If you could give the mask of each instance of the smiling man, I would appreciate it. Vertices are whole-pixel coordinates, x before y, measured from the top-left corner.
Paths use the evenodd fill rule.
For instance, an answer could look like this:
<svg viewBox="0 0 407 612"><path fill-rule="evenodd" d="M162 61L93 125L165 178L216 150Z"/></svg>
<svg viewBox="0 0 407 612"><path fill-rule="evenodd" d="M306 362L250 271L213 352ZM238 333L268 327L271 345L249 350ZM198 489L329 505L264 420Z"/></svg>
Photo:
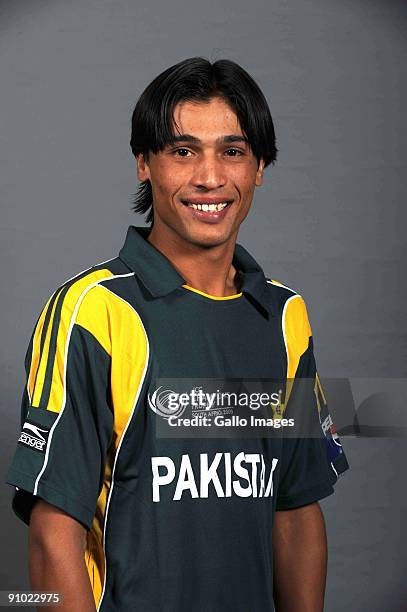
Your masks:
<svg viewBox="0 0 407 612"><path fill-rule="evenodd" d="M304 301L297 292L265 275L260 265L237 240L238 232L251 207L256 187L262 185L264 169L276 160L274 127L266 100L254 80L233 61L190 58L164 71L146 88L133 111L131 143L140 182L134 211L147 215L147 227L130 226L118 256L89 268L59 286L43 307L30 340L25 363L27 375L21 410L22 433L6 481L15 487L13 509L30 527L30 573L33 589L62 592L61 611L226 612L298 611L317 612L323 609L327 555L325 524L318 501L334 492L333 486L348 464L330 416L315 365L312 334ZM195 435L162 434L162 426L179 421L193 423L173 399L178 381L190 381L195 395L201 381L284 381L284 409L311 420L319 434L311 436L230 435L223 425L217 435L208 435L212 405L190 415L206 426ZM229 424L246 422L237 415L221 422ZM303 391L298 384L306 379L312 384ZM267 417L276 416L269 404Z"/></svg>

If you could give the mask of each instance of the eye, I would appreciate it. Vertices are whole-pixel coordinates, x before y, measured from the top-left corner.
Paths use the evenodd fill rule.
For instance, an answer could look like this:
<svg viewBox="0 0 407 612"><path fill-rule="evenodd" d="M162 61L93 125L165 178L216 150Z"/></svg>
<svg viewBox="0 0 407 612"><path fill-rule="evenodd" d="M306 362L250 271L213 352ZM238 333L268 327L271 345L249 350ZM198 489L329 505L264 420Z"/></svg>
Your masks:
<svg viewBox="0 0 407 612"><path fill-rule="evenodd" d="M238 149L234 148L230 148L226 151L228 155L228 156L233 157L239 156L243 155L243 152ZM228 154L231 152L233 152L238 155L231 154L233 155Z"/></svg>
<svg viewBox="0 0 407 612"><path fill-rule="evenodd" d="M184 148L177 148L179 149L175 149L171 152L176 156L185 157L187 157L187 154L191 152L188 149ZM180 155L177 155L178 154Z"/></svg>

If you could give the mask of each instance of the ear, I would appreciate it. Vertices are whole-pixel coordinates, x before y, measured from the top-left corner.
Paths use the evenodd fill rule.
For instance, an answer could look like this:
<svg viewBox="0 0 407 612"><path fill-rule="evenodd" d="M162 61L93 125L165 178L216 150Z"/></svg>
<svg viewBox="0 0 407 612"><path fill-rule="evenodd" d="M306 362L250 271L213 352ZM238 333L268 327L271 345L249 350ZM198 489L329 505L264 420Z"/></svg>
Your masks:
<svg viewBox="0 0 407 612"><path fill-rule="evenodd" d="M137 173L139 181L144 182L142 181L150 180L150 171L148 163L145 158L144 154L141 153L136 156L137 164Z"/></svg>
<svg viewBox="0 0 407 612"><path fill-rule="evenodd" d="M255 186L261 186L263 183L264 159L261 159L256 174Z"/></svg>

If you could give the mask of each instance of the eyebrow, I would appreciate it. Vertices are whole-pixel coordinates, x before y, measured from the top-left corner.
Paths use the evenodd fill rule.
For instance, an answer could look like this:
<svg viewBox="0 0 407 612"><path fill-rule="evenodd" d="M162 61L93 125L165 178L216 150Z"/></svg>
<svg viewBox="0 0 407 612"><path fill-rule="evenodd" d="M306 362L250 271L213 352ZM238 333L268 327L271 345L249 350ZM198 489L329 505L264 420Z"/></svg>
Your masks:
<svg viewBox="0 0 407 612"><path fill-rule="evenodd" d="M174 144L180 142L186 142L197 145L202 144L202 141L198 138L189 134L182 134L178 135L174 135L170 143L170 144ZM239 142L243 142L249 144L248 140L245 136L236 134L232 134L216 139L216 143L221 144Z"/></svg>

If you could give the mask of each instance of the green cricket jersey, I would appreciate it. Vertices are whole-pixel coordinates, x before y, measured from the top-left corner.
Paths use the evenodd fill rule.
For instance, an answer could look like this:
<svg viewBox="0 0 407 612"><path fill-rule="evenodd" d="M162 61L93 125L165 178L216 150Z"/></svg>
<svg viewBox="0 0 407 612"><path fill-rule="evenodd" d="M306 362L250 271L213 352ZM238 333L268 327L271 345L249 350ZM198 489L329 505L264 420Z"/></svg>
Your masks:
<svg viewBox="0 0 407 612"><path fill-rule="evenodd" d="M25 363L27 378L21 406L21 431L6 482L14 487L13 510L28 525L33 504L38 496L68 513L87 528L86 562L97 610L124 612L262 612L273 609L272 531L274 512L307 505L331 494L338 475L349 467L329 413L315 364L310 326L303 297L280 283L266 278L260 266L241 245L236 244L233 262L242 280L241 292L224 298L211 296L189 286L167 258L147 241L148 228L130 226L119 256L90 268L62 284L49 298L39 316L29 343ZM295 382L303 377L313 380L313 401L302 409L314 412L322 431L320 438L250 437L166 437L157 435L157 419L165 418L165 403L169 392L158 384L163 379L278 379Z"/></svg>

